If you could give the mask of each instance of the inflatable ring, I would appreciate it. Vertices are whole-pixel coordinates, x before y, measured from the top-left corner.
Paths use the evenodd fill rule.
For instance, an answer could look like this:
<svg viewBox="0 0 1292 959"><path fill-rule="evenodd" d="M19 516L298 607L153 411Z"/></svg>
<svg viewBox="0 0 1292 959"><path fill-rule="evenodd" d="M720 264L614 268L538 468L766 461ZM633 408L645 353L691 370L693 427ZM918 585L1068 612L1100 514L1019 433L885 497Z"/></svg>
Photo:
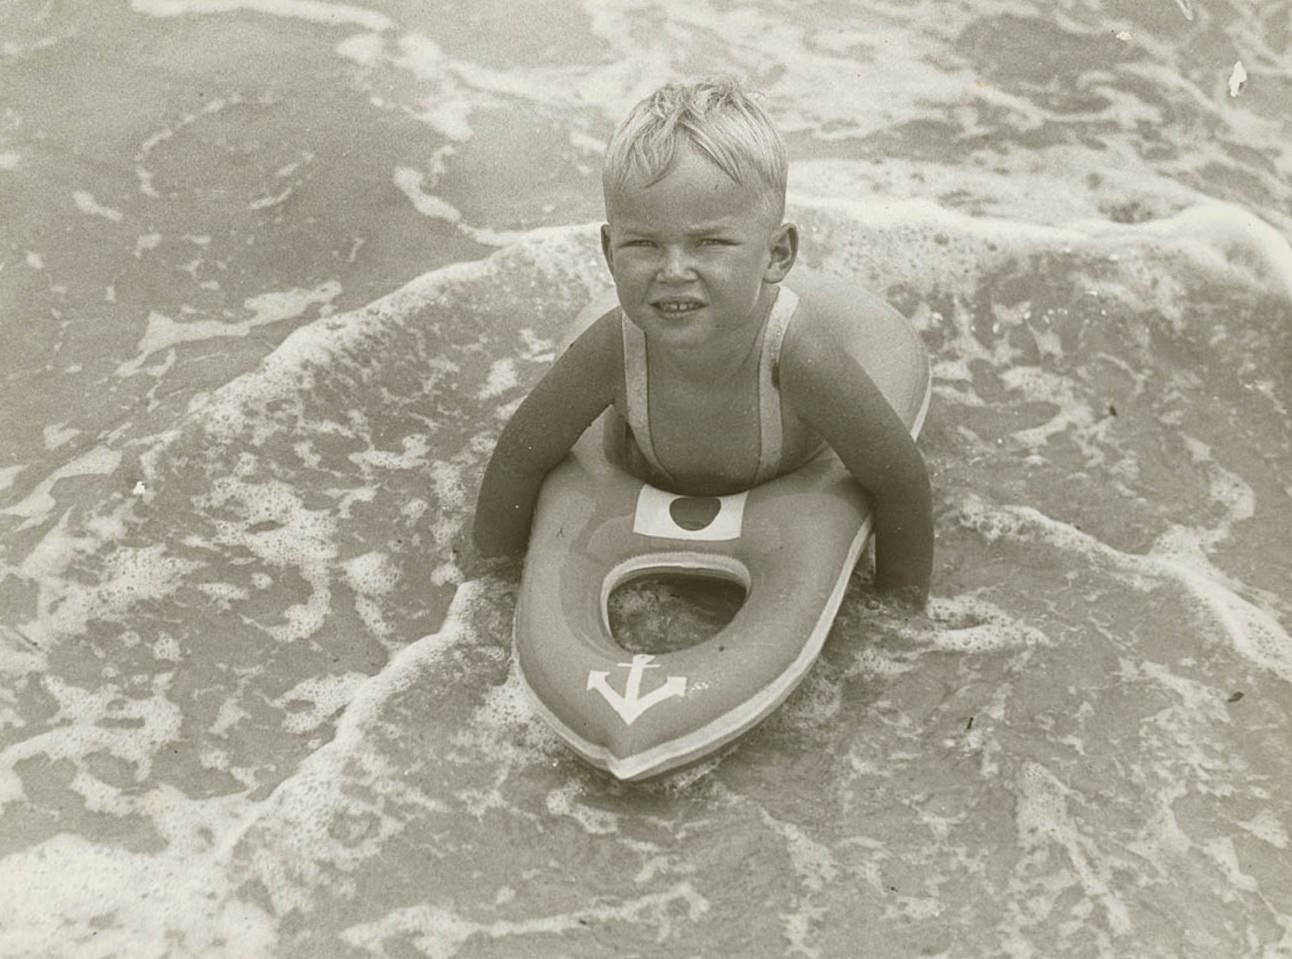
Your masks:
<svg viewBox="0 0 1292 959"><path fill-rule="evenodd" d="M546 478L538 501L515 615L514 652L522 681L531 692L541 716L579 757L623 780L642 780L698 760L753 728L787 698L819 655L857 560L871 535L872 517L865 493L830 450L800 468L742 493L721 497L682 497L644 483L609 462L601 449L606 413L582 436L569 457ZM613 590L633 578L661 572L714 576L739 583L746 591L745 604L718 634L692 647L656 655L627 653L612 637L606 605ZM915 436L928 409L931 383L927 356L917 334L903 321L875 369L877 351L858 348L855 354Z"/></svg>

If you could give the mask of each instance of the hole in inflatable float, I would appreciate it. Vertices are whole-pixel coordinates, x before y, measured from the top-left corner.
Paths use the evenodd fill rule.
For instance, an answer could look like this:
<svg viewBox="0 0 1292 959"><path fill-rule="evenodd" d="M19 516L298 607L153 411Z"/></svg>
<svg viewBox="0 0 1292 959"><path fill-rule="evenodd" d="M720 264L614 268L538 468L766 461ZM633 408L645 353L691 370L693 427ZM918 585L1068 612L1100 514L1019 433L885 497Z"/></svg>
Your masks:
<svg viewBox="0 0 1292 959"><path fill-rule="evenodd" d="M612 637L618 646L631 653L662 654L692 647L713 637L731 621L744 603L747 593L745 584L719 571L684 571L654 569L635 572L612 589L605 606Z"/></svg>

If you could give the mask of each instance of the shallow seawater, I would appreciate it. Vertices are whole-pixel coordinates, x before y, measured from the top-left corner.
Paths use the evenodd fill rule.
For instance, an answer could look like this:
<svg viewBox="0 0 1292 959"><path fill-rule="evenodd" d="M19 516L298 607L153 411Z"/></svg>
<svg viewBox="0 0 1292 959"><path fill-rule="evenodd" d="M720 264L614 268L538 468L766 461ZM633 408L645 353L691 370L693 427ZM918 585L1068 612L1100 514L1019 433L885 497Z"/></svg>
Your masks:
<svg viewBox="0 0 1292 959"><path fill-rule="evenodd" d="M1291 20L1286 3L1066 2L447 3L153 0L117 4L15 0L0 10L0 909L0 954L7 956L1255 956L1291 955L1292 478ZM863 561L821 657L800 689L760 728L702 765L641 786L621 786L575 761L531 710L509 657L515 570L465 582L452 551L495 436L581 305L608 283L598 252L600 148L626 107L664 79L717 70L749 76L787 135L794 163L790 202L808 266L858 277L912 318L932 356L936 387L921 445L934 479L937 556L929 614L907 617L873 594ZM645 622L678 606L667 594L645 592L626 608Z"/></svg>
<svg viewBox="0 0 1292 959"><path fill-rule="evenodd" d="M713 577L675 574L654 574L627 582L612 591L607 599L606 610L611 633L617 644L629 652L659 654L689 648L714 637L734 618L746 599L746 590L738 584Z"/></svg>

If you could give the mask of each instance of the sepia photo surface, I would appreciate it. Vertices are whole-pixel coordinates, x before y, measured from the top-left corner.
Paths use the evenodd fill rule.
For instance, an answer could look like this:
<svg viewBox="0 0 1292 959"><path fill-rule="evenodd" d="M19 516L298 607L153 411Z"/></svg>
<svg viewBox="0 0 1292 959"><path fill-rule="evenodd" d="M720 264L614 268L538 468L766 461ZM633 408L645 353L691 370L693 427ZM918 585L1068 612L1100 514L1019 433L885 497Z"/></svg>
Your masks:
<svg viewBox="0 0 1292 959"><path fill-rule="evenodd" d="M1269 0L0 0L0 957L300 957L1138 957L1292 956L1292 108L1292 4ZM469 549L480 481L505 425L561 353L577 316L617 295L603 244L602 156L624 116L663 83L735 77L780 130L790 162L784 221L797 227L797 259L785 283L812 272L865 291L909 320L929 358L931 393L917 444L929 474L934 551L927 606L905 607L876 587L874 547L846 566L812 652L753 722L640 783L589 764L535 697L512 652L518 593L545 557L481 562ZM745 602L794 607L818 553L783 554L773 586L735 571L717 586L658 576L598 596L624 660L575 683L628 725L682 706L705 682L659 666L684 648L733 639L732 671L794 635L736 636L727 626ZM640 535L695 557L689 534L730 509L696 496ZM790 532L814 514L788 496L776 519Z"/></svg>

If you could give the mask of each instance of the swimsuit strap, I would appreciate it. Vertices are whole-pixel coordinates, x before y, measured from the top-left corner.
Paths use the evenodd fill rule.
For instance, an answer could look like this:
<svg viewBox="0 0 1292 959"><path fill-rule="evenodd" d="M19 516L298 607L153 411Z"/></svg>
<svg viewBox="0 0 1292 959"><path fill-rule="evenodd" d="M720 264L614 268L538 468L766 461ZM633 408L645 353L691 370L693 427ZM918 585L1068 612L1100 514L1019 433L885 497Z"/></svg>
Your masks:
<svg viewBox="0 0 1292 959"><path fill-rule="evenodd" d="M669 475L659 462L655 453L649 425L646 338L642 330L629 320L620 308L624 364L626 410L625 418L640 451L651 467L664 476Z"/></svg>
<svg viewBox="0 0 1292 959"><path fill-rule="evenodd" d="M783 430L779 386L779 359L784 337L798 304L798 297L790 288L781 285L766 326L760 361L759 390L760 418L760 451L758 468L754 483L758 484L773 478L779 470L783 444Z"/></svg>

